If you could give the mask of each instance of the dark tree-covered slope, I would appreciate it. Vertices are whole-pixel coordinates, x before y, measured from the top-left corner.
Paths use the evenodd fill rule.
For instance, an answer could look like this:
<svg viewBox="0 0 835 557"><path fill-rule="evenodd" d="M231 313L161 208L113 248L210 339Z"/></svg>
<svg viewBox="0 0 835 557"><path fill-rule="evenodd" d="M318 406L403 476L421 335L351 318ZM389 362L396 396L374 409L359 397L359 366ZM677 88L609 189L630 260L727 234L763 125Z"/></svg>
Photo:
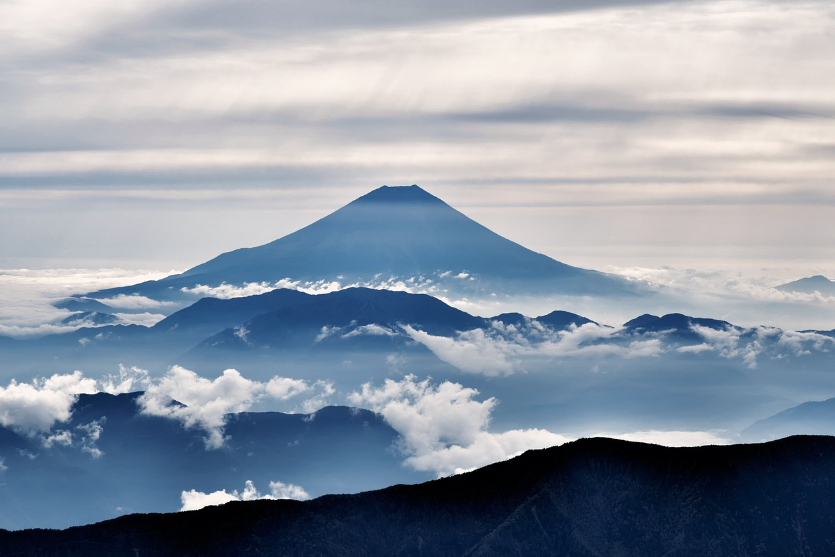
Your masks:
<svg viewBox="0 0 835 557"><path fill-rule="evenodd" d="M272 555L419 556L553 555L558 556L792 556L831 555L835 549L835 439L828 437L793 437L765 444L684 448L671 448L607 439L586 439L555 448L529 452L510 461L489 466L471 473L414 486L401 486L350 496L327 496L309 502L267 501L236 503L175 515L136 515L63 531L0 532L0 555L76 556Z"/></svg>

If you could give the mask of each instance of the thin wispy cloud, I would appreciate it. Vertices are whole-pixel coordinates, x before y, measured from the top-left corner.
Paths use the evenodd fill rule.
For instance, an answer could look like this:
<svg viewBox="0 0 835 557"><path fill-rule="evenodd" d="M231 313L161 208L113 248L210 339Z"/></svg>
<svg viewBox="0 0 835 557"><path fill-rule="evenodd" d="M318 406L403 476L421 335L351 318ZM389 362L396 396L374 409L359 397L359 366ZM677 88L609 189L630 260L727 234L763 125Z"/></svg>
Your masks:
<svg viewBox="0 0 835 557"><path fill-rule="evenodd" d="M833 131L832 6L823 1L787 4L762 0L489 3L478 7L373 2L351 7L202 1L113 5L88 0L71 12L51 2L4 6L0 99L9 110L0 130L0 238L19 238L24 229L27 246L9 245L5 257L112 254L94 230L105 225L133 260L192 261L190 256L266 241L287 233L381 183L422 183L445 199L527 245L559 258L576 256L605 265L605 254L589 255L613 240L619 256L654 254L655 264L684 251L728 259L751 247L789 253L811 221L817 233L803 236L803 261L819 259L833 240L823 217L833 204L831 189ZM68 240L44 237L14 214L22 206L56 218ZM263 204L276 199L294 199L294 215L282 205ZM233 212L217 192L235 192ZM767 206L780 207L779 219L762 217ZM749 226L716 225L726 215ZM221 232L212 227L219 217L231 224ZM719 254L711 245L730 246L731 253ZM582 236L570 219L584 220ZM759 239L748 231L762 224Z"/></svg>

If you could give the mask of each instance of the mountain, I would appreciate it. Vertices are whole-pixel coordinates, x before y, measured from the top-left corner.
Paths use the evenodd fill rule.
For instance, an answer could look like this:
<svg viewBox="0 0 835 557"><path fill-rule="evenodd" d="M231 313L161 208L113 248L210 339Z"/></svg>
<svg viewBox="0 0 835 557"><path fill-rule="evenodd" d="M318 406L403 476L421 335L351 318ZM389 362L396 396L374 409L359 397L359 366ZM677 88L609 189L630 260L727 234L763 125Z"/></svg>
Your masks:
<svg viewBox="0 0 835 557"><path fill-rule="evenodd" d="M203 341L196 349L236 349L260 346L264 347L297 349L317 345L328 336L331 329L346 329L337 331L336 338L352 338L360 336L377 337L390 337L387 331L398 330L400 325L413 325L431 334L452 336L455 332L484 327L485 320L456 309L433 297L421 294L363 288L350 288L341 291L309 297L305 302L258 315L239 328L225 330ZM343 336L354 331L350 336Z"/></svg>
<svg viewBox="0 0 835 557"><path fill-rule="evenodd" d="M803 434L826 435L835 435L835 398L822 401L810 401L785 410L767 418L756 422L741 432L740 437L747 441L767 441L791 435Z"/></svg>
<svg viewBox="0 0 835 557"><path fill-rule="evenodd" d="M121 364L161 370L177 363L210 374L232 367L263 375L278 373L277 365L292 376L308 373L320 378L335 366L341 370L347 360L356 364L350 378L361 380L390 371L390 357L409 356L398 363L402 372L442 374L452 370L422 344L414 340L402 327L408 325L432 335L453 338L458 332L489 328L492 321L501 320L522 330L533 320L520 314L504 314L488 319L468 314L432 296L399 291L362 288L347 288L336 292L313 295L290 289L277 289L262 294L230 299L204 298L172 314L150 327L135 325L105 325L25 340L0 339L6 358L16 358L19 380L23 369L31 369L32 373L65 372L68 364L89 373L111 373ZM568 312L556 311L535 320L558 331L590 322L587 318ZM70 316L86 325L85 314ZM360 369L365 369L366 377L359 377Z"/></svg>
<svg viewBox="0 0 835 557"><path fill-rule="evenodd" d="M597 323L585 317L569 312L558 310L542 316L536 317L535 320L542 324L550 327L556 331L566 330L573 326L581 326L587 323ZM518 328L524 325L530 319L519 313L504 313L490 318L489 317L488 322L498 321L502 322L505 326L512 325Z"/></svg>
<svg viewBox="0 0 835 557"><path fill-rule="evenodd" d="M53 306L60 309L66 309L73 312L88 312L111 313L115 310L107 305L96 300L84 297L76 297L74 298L67 298L53 303Z"/></svg>
<svg viewBox="0 0 835 557"><path fill-rule="evenodd" d="M308 302L313 296L299 291L287 289L277 289L263 294L230 299L204 298L156 323L151 329L155 333L162 333L166 335L181 338L186 342L196 343L221 331L246 323L257 315Z"/></svg>
<svg viewBox="0 0 835 557"><path fill-rule="evenodd" d="M700 336L691 329L692 325L717 330L725 330L733 326L729 322L706 318L696 318L677 313L672 313L660 317L649 314L644 314L625 323L624 328L626 332L640 335L648 333L665 333L680 340L700 340Z"/></svg>
<svg viewBox="0 0 835 557"><path fill-rule="evenodd" d="M781 285L775 287L775 289L785 292L792 292L810 294L817 292L824 296L835 296L835 282L821 275L815 275L815 276L804 278Z"/></svg>
<svg viewBox="0 0 835 557"><path fill-rule="evenodd" d="M108 313L102 313L94 311L84 311L82 312L75 313L61 321L61 324L72 326L92 326L105 325L117 323L120 321L119 317Z"/></svg>
<svg viewBox="0 0 835 557"><path fill-rule="evenodd" d="M587 318L573 313L560 310L557 310L545 315L537 317L536 321L549 326L555 330L564 330L574 326L579 327L588 323L595 324L599 324Z"/></svg>
<svg viewBox="0 0 835 557"><path fill-rule="evenodd" d="M516 458L461 475L412 486L398 486L356 495L333 495L306 502L288 501L235 502L197 511L165 515L135 515L63 531L0 532L0 554L74 557L153 555L157 557L242 555L446 556L539 555L588 557L603 555L749 556L829 555L835 546L835 484L830 480L835 462L835 439L828 437L796 437L766 444L672 448L608 439L584 439L555 448L528 452Z"/></svg>
<svg viewBox="0 0 835 557"><path fill-rule="evenodd" d="M114 395L104 393L79 395L69 422L57 424L50 434L54 440L46 443L45 436L30 436L0 426L0 528L65 527L110 518L131 512L177 511L182 491L193 489L208 493L223 489L242 489L247 479L264 491L272 480L300 485L313 495L355 492L405 482L414 483L430 476L405 469L393 447L399 435L378 415L366 410L343 407L325 407L312 414L289 414L277 412L248 412L227 415L224 430L227 441L220 449L205 449L203 430L186 428L179 420L144 414L137 405L140 392Z"/></svg>
<svg viewBox="0 0 835 557"><path fill-rule="evenodd" d="M359 198L331 214L300 230L265 245L231 251L179 274L129 287L108 289L89 294L95 298L105 298L121 294L139 294L158 299L182 299L183 290L200 285L216 286L266 282L271 283L287 278L297 282L338 281L342 284L369 284L395 277L403 281L421 281L488 295L493 292L512 293L551 293L604 296L634 294L637 288L625 279L567 265L523 247L489 230L417 186L381 187Z"/></svg>

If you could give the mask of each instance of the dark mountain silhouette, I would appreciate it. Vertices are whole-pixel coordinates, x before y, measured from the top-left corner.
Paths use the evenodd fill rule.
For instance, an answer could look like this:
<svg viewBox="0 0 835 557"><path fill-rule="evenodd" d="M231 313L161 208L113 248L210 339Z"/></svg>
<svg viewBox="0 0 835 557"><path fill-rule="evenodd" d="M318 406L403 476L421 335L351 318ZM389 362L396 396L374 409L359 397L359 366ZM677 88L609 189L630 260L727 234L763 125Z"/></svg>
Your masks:
<svg viewBox="0 0 835 557"><path fill-rule="evenodd" d="M238 502L175 515L136 515L63 531L0 532L0 554L74 557L127 556L313 555L376 556L390 555L453 556L521 555L530 556L745 556L830 555L835 547L835 481L835 439L828 437L795 437L765 444L672 448L606 439L585 439L550 449L530 451L514 459L462 475L412 486L399 486L351 496L328 496L306 502L284 501Z"/></svg>
<svg viewBox="0 0 835 557"><path fill-rule="evenodd" d="M569 328L573 325L579 327L585 324L590 323L597 324L596 322L582 316L569 312L558 310L536 318L540 323L547 325L556 330L564 330Z"/></svg>
<svg viewBox="0 0 835 557"><path fill-rule="evenodd" d="M333 213L300 230L265 245L231 251L177 275L128 287L103 290L89 295L100 298L123 294L143 294L158 299L178 299L183 296L181 289L198 285L240 284L254 282L274 282L284 278L307 281L339 280L344 284L396 277L403 279L426 277L437 281L445 274L463 277L448 279L463 288L488 294L502 287L512 294L537 292L582 295L622 295L635 293L635 286L621 278L567 265L523 247L492 232L417 186L406 187L382 187L359 198Z"/></svg>
<svg viewBox="0 0 835 557"><path fill-rule="evenodd" d="M485 320L468 314L428 295L362 288L350 288L344 290L310 297L302 303L259 315L244 324L242 328L226 330L203 341L195 350L236 349L258 347L297 349L320 344L328 328L350 327L350 330L340 331L336 338L344 338L343 334L355 331L361 333L347 338L368 337L384 337L389 335L371 333L363 335L362 327L372 325L391 328L399 330L399 325L412 325L434 335L452 335L457 331L468 330L484 326Z"/></svg>
<svg viewBox="0 0 835 557"><path fill-rule="evenodd" d="M182 338L184 342L195 343L219 332L247 322L256 316L283 308L308 302L313 296L298 291L286 289L278 289L263 294L230 299L202 298L192 305L180 310L160 321L151 328L153 332Z"/></svg>
<svg viewBox="0 0 835 557"><path fill-rule="evenodd" d="M579 315L569 312L557 310L542 316L536 317L535 320L557 331L569 329L573 325L578 327L588 323L595 323L594 321ZM522 326L530 319L519 313L505 313L489 318L489 321L500 321L505 325L513 325L517 327Z"/></svg>
<svg viewBox="0 0 835 557"><path fill-rule="evenodd" d="M805 434L828 435L835 435L835 398L822 401L810 401L785 410L767 418L758 421L742 431L740 435L741 439L754 442L771 440L790 435Z"/></svg>
<svg viewBox="0 0 835 557"><path fill-rule="evenodd" d="M784 284L775 287L775 289L786 292L793 292L811 294L817 292L825 296L835 296L835 282L821 275L816 275L811 277L801 279Z"/></svg>
<svg viewBox="0 0 835 557"><path fill-rule="evenodd" d="M629 321L624 324L625 331L634 334L659 333L667 333L667 336L676 338L680 340L697 340L701 337L691 330L691 325L699 326L719 330L724 330L732 326L729 322L706 318L696 318L677 313L660 316L645 314Z"/></svg>

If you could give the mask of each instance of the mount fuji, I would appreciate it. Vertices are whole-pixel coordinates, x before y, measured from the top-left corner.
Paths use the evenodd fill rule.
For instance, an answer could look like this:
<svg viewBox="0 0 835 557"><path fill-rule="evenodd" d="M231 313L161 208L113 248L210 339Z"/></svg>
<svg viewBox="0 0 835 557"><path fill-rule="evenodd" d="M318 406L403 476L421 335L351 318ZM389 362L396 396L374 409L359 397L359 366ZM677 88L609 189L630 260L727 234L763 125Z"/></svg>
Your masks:
<svg viewBox="0 0 835 557"><path fill-rule="evenodd" d="M620 277L568 265L514 243L474 221L416 185L397 187L382 186L308 226L265 245L226 252L181 274L132 286L101 290L88 296L100 299L121 295L141 295L160 300L182 300L185 293L199 285L207 287L253 283L274 283L283 279L306 282L337 281L344 285L374 286L374 281L391 279L450 284L462 291L473 294L550 294L596 296L635 295L640 288Z"/></svg>

